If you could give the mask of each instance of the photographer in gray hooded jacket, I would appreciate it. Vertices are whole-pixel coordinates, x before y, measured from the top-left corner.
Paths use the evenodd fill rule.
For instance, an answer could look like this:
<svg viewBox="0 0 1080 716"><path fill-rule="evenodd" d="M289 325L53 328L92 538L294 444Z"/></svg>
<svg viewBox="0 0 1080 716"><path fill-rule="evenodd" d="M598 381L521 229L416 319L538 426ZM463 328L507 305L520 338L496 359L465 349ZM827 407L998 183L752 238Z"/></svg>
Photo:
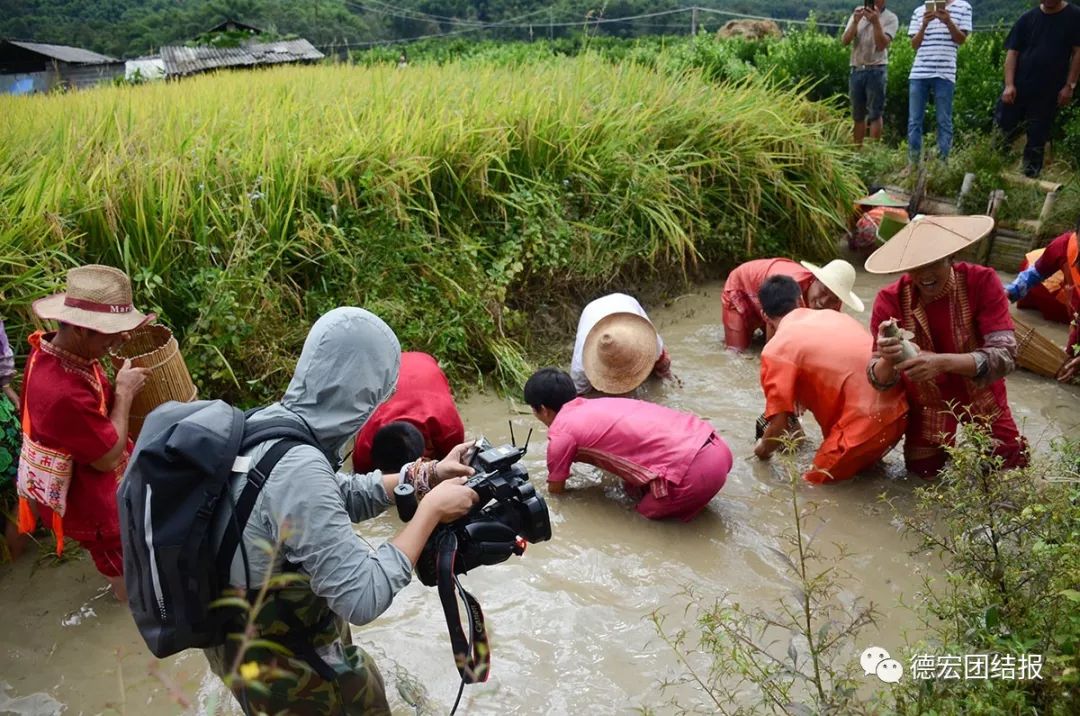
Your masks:
<svg viewBox="0 0 1080 716"><path fill-rule="evenodd" d="M246 713L335 714L389 714L381 676L369 655L352 643L348 624L364 625L387 609L395 596L411 579L412 567L435 526L466 514L478 497L462 484L473 471L460 461L469 443L460 445L436 465L409 465L399 474L351 474L335 472L365 421L395 389L400 363L400 346L392 330L374 314L359 308L345 307L332 310L317 320L308 335L290 385L281 401L256 413L249 420L288 418L309 429L319 447L300 445L289 450L270 473L252 511L231 569L230 584L249 589L249 598L274 575L297 573L300 577L273 580L265 603L254 621L254 637L276 643L288 651L260 645L239 653L241 641L231 638L226 646L204 650L214 672L226 679ZM353 523L376 517L391 504L394 486L420 468L437 483L420 503L415 516L394 539L373 549L354 532ZM254 465L275 441L255 447L249 455ZM244 632L246 615L237 615L229 631ZM233 496L238 499L245 480L236 478ZM222 519L215 534L224 535L227 520Z"/></svg>

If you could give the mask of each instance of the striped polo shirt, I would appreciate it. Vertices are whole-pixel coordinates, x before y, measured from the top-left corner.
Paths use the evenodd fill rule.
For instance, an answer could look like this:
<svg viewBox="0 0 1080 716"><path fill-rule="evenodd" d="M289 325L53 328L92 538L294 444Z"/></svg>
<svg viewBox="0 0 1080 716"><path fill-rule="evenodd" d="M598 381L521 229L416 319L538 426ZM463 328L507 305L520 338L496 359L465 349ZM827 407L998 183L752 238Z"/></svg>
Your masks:
<svg viewBox="0 0 1080 716"><path fill-rule="evenodd" d="M928 24L923 41L916 54L908 79L925 79L940 78L955 83L956 79L957 55L958 46L953 40L948 28L944 22L935 18ZM953 0L946 8L954 23L962 31L970 35L972 29L972 9L970 4L964 0ZM926 6L920 2L914 10L908 32L909 36L914 37L920 29Z"/></svg>

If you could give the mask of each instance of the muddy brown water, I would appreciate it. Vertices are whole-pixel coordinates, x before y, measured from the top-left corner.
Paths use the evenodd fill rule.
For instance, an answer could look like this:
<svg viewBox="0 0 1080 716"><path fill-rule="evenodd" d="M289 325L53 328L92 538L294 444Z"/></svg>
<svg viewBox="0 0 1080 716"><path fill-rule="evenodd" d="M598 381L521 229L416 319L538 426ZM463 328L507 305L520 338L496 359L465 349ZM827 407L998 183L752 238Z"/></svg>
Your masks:
<svg viewBox="0 0 1080 716"><path fill-rule="evenodd" d="M646 384L642 397L696 413L711 421L737 456L726 485L704 513L690 524L654 523L639 517L613 477L576 465L572 493L548 498L555 537L502 564L478 569L462 580L485 608L493 651L493 674L488 683L467 687L460 713L497 714L628 713L644 705L666 712L658 683L681 673L670 649L660 641L647 615L659 608L667 609L669 627L693 629L693 615L684 615L680 592L688 585L709 596L729 592L744 605L768 605L787 595L783 566L769 548L783 546L779 535L790 526L790 488L776 466L752 457L753 422L763 406L755 357L733 357L722 350L718 283L713 282L650 312L670 350L681 386ZM89 559L35 567L32 554L0 571L0 714L205 713L211 704L227 701L226 714L237 712L197 651L157 662L145 648L124 608L110 599ZM892 451L880 466L846 483L821 487L800 484L800 497L818 503L826 525L820 539L845 544L854 552L842 600L859 597L876 603L884 615L876 629L865 631L858 649L873 644L898 652L914 619L895 604L917 594L928 560L910 556L889 509L878 501L883 492L908 505L917 480L906 476L899 451ZM459 683L436 593L414 580L375 623L353 630L357 640L374 654L386 679L395 713L414 713L396 688L421 682L432 713L447 713ZM1009 397L1018 422L1038 449L1045 449L1049 438L1078 430L1080 392L1020 370L1008 378ZM508 439L507 419L513 420L518 438L535 429L525 463L538 488L544 480L544 428L518 403L481 393L462 402L461 411L471 434L484 434L497 443ZM391 538L401 523L390 513L358 527L374 543ZM1066 330L1025 311L1024 316L1061 344ZM860 273L857 290L868 299L885 280ZM821 434L809 426L812 442L797 458L808 464Z"/></svg>

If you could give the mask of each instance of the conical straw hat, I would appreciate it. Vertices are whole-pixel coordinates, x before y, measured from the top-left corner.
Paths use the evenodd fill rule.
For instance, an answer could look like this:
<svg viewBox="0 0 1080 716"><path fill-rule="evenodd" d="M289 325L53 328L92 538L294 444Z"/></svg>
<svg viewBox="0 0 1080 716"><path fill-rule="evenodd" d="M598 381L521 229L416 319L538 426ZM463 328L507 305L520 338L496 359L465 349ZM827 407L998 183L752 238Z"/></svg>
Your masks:
<svg viewBox="0 0 1080 716"><path fill-rule="evenodd" d="M961 251L988 235L994 226L993 217L976 215L972 216L927 216L914 219L899 231L894 236L867 258L864 270L874 274L886 274L906 272L938 261Z"/></svg>
<svg viewBox="0 0 1080 716"><path fill-rule="evenodd" d="M616 395L630 392L642 384L652 371L657 359L657 332L649 320L633 313L614 313L606 316L595 324L588 334L583 347L583 367L589 382L598 390L604 393Z"/></svg>
<svg viewBox="0 0 1080 716"><path fill-rule="evenodd" d="M889 194L883 189L874 193L856 200L854 204L865 206L879 206L897 208L906 207L908 203Z"/></svg>

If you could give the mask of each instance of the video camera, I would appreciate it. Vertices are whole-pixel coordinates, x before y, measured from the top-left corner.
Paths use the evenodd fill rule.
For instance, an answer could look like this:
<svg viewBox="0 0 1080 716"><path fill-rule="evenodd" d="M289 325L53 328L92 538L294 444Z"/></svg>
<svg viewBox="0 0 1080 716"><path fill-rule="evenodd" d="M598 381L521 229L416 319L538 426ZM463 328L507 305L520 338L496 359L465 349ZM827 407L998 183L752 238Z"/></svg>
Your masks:
<svg viewBox="0 0 1080 716"><path fill-rule="evenodd" d="M465 484L479 495L479 500L470 512L452 523L438 526L427 541L415 566L416 571L423 585L437 587L462 685L486 681L490 672L490 653L483 614L478 601L462 587L456 576L481 565L492 565L523 554L527 543L545 541L552 537L548 507L529 481L527 471L518 463L528 450L528 436L523 447L516 447L511 423L511 444L494 447L483 437L479 438L464 461L476 472ZM411 519L418 505L412 485L404 484L394 489L399 515L404 522ZM465 604L469 623L468 638L462 628L459 610L455 600L455 591Z"/></svg>
<svg viewBox="0 0 1080 716"><path fill-rule="evenodd" d="M457 537L457 554L454 560L453 574L463 574L478 566L499 564L513 555L523 555L526 544L550 540L551 536L549 513L545 502L529 481L527 471L518 463L527 451L528 439L522 448L512 443L495 447L482 436L476 442L465 460L476 473L464 484L478 493L479 499L476 505L468 514L452 523L438 527L427 542L416 565L416 570L421 582L427 586L437 586L438 572L436 565L437 546L443 533L450 532ZM399 514L404 522L412 518L416 504L412 486L402 484L394 491Z"/></svg>

